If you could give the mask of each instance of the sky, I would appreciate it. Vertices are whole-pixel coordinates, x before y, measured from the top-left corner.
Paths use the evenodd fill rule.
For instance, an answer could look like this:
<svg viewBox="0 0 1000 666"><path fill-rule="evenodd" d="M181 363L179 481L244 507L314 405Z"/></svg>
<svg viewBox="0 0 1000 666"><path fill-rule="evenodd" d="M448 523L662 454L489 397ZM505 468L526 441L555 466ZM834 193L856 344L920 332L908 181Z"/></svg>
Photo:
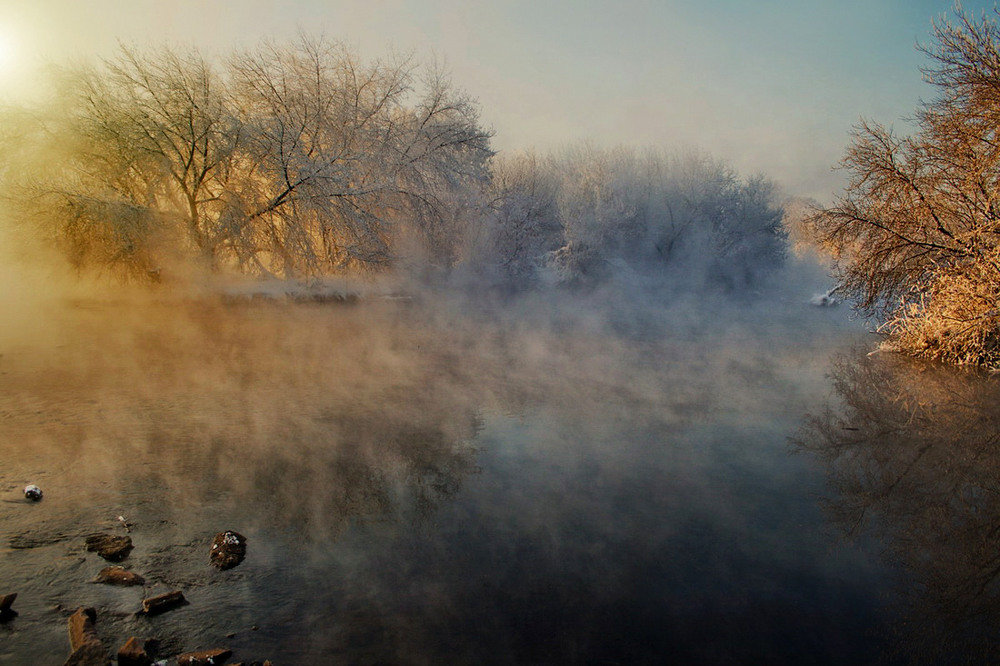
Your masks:
<svg viewBox="0 0 1000 666"><path fill-rule="evenodd" d="M291 39L300 31L344 41L367 59L398 51L445 62L455 84L480 101L483 122L495 131L494 147L502 152L532 149L543 152L585 140L600 146L628 145L702 150L726 161L745 174L764 173L788 193L829 202L844 186L846 175L833 169L843 155L851 128L862 117L904 129L920 101L934 96L919 72L926 59L915 47L930 40L931 21L951 14L952 2L945 0L658 0L519 0L484 2L473 0L171 0L0 0L0 97L10 100L29 99L45 64L112 56L119 43L192 45L217 56L264 39ZM966 12L992 11L993 2L963 2Z"/></svg>

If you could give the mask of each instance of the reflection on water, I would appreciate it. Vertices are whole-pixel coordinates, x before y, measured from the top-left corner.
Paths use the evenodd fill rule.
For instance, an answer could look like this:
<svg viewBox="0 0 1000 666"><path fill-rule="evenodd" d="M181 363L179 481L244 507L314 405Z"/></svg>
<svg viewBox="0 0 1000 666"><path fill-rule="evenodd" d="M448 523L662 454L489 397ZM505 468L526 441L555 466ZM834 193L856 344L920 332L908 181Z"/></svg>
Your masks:
<svg viewBox="0 0 1000 666"><path fill-rule="evenodd" d="M899 645L905 659L935 663L996 663L1000 656L997 625L1000 620L1000 383L997 379L889 355L870 357L855 353L838 359L832 377L841 405L812 418L800 437L799 446L817 454L824 461L833 491L829 510L846 534L876 537L905 575L900 577L899 589L904 595L905 620L899 624Z"/></svg>
<svg viewBox="0 0 1000 666"><path fill-rule="evenodd" d="M689 315L621 312L513 304L507 313L388 303L341 307L315 305L166 303L142 306L103 304L55 311L44 336L10 341L0 354L0 492L0 582L19 593L17 620L0 628L0 662L58 661L66 656L65 616L80 604L97 606L102 640L115 648L129 635L160 637L166 653L220 645L233 647L237 659L274 658L276 663L627 663L697 662L856 663L877 659L886 625L884 569L864 547L842 545L827 529L816 501L824 480L809 456L787 456L787 437L826 390L828 347L855 334L832 313L747 308L710 322ZM82 536L97 529L116 530L118 514L135 523L129 565L147 578L146 590L89 584L103 563L84 551ZM247 561L222 573L207 565L211 537L226 528L249 536ZM180 588L192 604L153 619L133 616L143 594ZM18 501L19 489L32 481L46 490L39 505Z"/></svg>

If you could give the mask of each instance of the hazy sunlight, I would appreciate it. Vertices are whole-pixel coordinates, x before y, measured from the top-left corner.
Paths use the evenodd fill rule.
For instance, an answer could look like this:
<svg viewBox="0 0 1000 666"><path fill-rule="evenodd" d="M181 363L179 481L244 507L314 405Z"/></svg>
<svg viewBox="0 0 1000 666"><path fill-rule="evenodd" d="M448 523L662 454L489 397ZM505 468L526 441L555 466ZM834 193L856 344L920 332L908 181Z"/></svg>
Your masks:
<svg viewBox="0 0 1000 666"><path fill-rule="evenodd" d="M8 30L5 26L0 26L0 77L7 77L14 66L16 53L15 42Z"/></svg>

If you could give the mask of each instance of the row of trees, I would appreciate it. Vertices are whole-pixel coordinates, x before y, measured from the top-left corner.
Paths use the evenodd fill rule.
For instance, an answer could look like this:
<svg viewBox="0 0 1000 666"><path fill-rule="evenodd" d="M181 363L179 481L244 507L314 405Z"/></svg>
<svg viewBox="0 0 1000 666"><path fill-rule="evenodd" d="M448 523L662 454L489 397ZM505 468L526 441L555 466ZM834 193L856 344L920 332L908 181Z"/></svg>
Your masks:
<svg viewBox="0 0 1000 666"><path fill-rule="evenodd" d="M210 268L286 276L311 275L390 262L393 239L405 233L421 239L433 260L447 262L455 251L451 230L463 192L481 181L490 155L490 133L479 125L476 104L453 88L439 70L419 70L406 60L362 64L342 46L303 38L289 47L266 44L256 50L236 54L219 67L195 52L122 50L117 60L67 74L57 95L58 111L14 136L23 158L9 169L18 181L10 185L22 212L44 222L78 265L110 266L135 275L158 268L170 255L198 255Z"/></svg>
<svg viewBox="0 0 1000 666"><path fill-rule="evenodd" d="M7 112L2 148L6 158L4 186L21 215L59 244L78 268L96 267L139 278L195 261L210 269L289 278L389 267L405 253L433 266L452 267L462 261L476 277L523 288L547 273L567 282L593 282L615 271L684 264L729 286L745 286L784 252L781 218L770 183L762 179L743 180L724 165L704 157L579 147L553 156L495 156L474 101L454 88L439 68L419 68L407 59L361 62L341 44L303 38L289 45L266 44L215 63L192 51L122 49L118 57L98 66L66 72L47 111Z"/></svg>
<svg viewBox="0 0 1000 666"><path fill-rule="evenodd" d="M671 155L662 151L605 150L583 145L543 159L531 154L494 160L492 186L492 251L495 267L506 282L525 283L547 270L560 280L573 283L598 281L613 272L628 271L642 275L659 274L668 266L674 279L683 274L700 281L735 289L749 287L784 258L785 243L781 208L777 205L773 184L761 177L743 179L724 164L698 154Z"/></svg>

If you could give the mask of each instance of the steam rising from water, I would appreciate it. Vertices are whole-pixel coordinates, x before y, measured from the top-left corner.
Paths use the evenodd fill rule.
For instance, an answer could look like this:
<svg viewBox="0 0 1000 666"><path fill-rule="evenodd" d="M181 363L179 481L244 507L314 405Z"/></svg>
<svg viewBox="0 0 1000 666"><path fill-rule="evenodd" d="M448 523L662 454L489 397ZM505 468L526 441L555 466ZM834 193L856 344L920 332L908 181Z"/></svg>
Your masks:
<svg viewBox="0 0 1000 666"><path fill-rule="evenodd" d="M0 367L0 439L4 461L0 487L12 494L29 479L44 487L47 499L27 512L17 504L4 511L4 577L19 588L25 613L90 600L101 608L107 640L154 631L129 615L141 592L110 591L86 584L98 563L78 560L82 533L114 526L118 514L136 523L131 564L156 587L181 587L193 604L157 626L171 649L214 642L256 623L265 629L230 641L246 653L306 661L328 653L387 660L474 659L492 653L499 662L545 659L558 654L629 654L640 659L672 645L687 655L702 648L684 643L685 626L698 635L725 606L731 620L754 616L754 604L732 606L731 595L762 593L744 569L780 582L827 547L815 533L791 538L786 521L809 513L808 504L777 517L785 481L802 471L785 457L783 439L824 388L823 373L829 348L857 330L839 314L805 305L813 287L777 288L743 303L721 296L669 297L622 282L584 293L559 290L507 299L463 291L425 291L406 301L370 297L355 305L237 302L167 291L110 297L77 294L29 312L35 336L5 334ZM204 565L203 539L224 528L250 536L248 561L224 581ZM6 654L28 655L38 637L63 631L58 613L35 630L15 633ZM825 599L843 563L811 565L808 587ZM750 649L755 654L797 654L773 635ZM636 615L648 605L656 622L669 622L679 633L657 634ZM633 646L611 615L646 633ZM796 591L778 593L774 613L784 617ZM524 624L508 624L531 608L545 610ZM608 627L603 641L590 636L593 621ZM813 269L799 265L796 283L808 283ZM822 622L851 623L846 608ZM832 649L823 632L807 644ZM772 562L777 543L789 556ZM693 598L702 610L684 610Z"/></svg>

